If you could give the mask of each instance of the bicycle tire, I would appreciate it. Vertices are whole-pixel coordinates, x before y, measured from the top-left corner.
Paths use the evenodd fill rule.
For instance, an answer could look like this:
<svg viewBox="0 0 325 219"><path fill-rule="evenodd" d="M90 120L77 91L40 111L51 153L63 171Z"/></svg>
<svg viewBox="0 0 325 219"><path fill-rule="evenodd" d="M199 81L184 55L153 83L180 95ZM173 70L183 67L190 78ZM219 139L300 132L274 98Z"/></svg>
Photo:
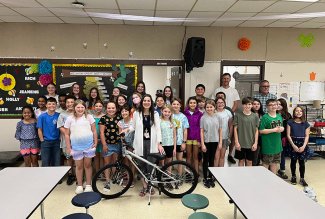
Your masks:
<svg viewBox="0 0 325 219"><path fill-rule="evenodd" d="M192 193L195 189L198 183L198 175L194 168L190 165L184 161L173 161L163 166L161 170L171 176L175 179L177 179L176 181L169 177L158 171L158 181L160 181L159 186L162 192L166 195L172 198L182 198L184 195ZM177 167L181 164L183 173L179 175ZM168 169L169 167L171 170L170 172Z"/></svg>
<svg viewBox="0 0 325 219"><path fill-rule="evenodd" d="M103 197L101 198L109 199L113 199L118 197L124 194L130 187L133 181L133 174L130 168L126 165L122 163L117 162L117 163L107 165L102 168L93 176L92 181L92 185L93 191L98 193ZM107 183L108 181L110 185L110 189L107 189ZM106 172L107 170L106 175L105 174L105 170ZM108 176L109 173L109 178Z"/></svg>

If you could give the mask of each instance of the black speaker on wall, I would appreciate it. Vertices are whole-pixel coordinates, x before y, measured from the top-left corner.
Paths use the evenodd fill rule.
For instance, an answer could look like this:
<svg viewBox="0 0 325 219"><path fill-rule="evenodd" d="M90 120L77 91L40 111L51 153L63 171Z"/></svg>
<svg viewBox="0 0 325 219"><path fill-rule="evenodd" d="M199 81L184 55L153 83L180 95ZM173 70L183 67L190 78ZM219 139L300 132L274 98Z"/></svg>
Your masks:
<svg viewBox="0 0 325 219"><path fill-rule="evenodd" d="M205 39L200 37L192 37L187 40L187 42L186 47L184 55L184 59L186 64L186 72L188 72L188 73L193 70L193 67L201 67L204 65L205 53Z"/></svg>

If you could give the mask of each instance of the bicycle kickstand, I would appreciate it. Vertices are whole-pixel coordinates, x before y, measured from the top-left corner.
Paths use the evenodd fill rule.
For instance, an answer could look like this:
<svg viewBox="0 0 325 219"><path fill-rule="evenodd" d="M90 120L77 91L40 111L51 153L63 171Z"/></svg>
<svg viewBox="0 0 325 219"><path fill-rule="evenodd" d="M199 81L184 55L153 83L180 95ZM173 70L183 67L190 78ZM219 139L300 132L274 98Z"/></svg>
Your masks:
<svg viewBox="0 0 325 219"><path fill-rule="evenodd" d="M148 200L148 205L152 204L151 203L151 192L153 188L151 185L148 191L149 195Z"/></svg>

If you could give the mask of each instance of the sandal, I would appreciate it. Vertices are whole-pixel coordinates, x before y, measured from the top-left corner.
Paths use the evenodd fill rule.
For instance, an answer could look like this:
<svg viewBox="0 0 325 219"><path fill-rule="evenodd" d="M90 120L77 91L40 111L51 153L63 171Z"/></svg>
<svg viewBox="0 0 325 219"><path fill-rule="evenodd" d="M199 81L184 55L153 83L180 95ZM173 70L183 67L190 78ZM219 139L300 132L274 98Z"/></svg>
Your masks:
<svg viewBox="0 0 325 219"><path fill-rule="evenodd" d="M139 194L140 197L144 197L146 195L146 191L147 189L143 187L140 191Z"/></svg>

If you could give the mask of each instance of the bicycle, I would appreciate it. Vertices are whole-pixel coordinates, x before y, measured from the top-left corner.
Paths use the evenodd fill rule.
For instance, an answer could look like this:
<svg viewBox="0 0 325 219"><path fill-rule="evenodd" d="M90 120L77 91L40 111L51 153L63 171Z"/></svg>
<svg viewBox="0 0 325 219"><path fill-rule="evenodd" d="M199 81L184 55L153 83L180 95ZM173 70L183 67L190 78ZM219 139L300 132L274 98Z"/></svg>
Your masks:
<svg viewBox="0 0 325 219"><path fill-rule="evenodd" d="M172 198L181 198L185 195L194 191L198 183L198 174L192 166L183 161L173 161L161 167L159 166L159 162L164 159L165 156L158 153L150 154L147 156L153 158L157 161L153 163L133 153L133 147L126 144L121 140L122 152L116 163L106 165L99 170L94 176L92 180L92 187L94 191L100 194L103 198L108 199L116 198L124 194L130 187L133 181L133 173L130 168L130 167L123 163L123 159L127 158L142 176L147 184L149 189L149 201L148 205L150 205L151 195L151 190L154 188L158 189L160 195L162 193ZM152 168L151 173L144 173L139 166L139 161L151 166Z"/></svg>

